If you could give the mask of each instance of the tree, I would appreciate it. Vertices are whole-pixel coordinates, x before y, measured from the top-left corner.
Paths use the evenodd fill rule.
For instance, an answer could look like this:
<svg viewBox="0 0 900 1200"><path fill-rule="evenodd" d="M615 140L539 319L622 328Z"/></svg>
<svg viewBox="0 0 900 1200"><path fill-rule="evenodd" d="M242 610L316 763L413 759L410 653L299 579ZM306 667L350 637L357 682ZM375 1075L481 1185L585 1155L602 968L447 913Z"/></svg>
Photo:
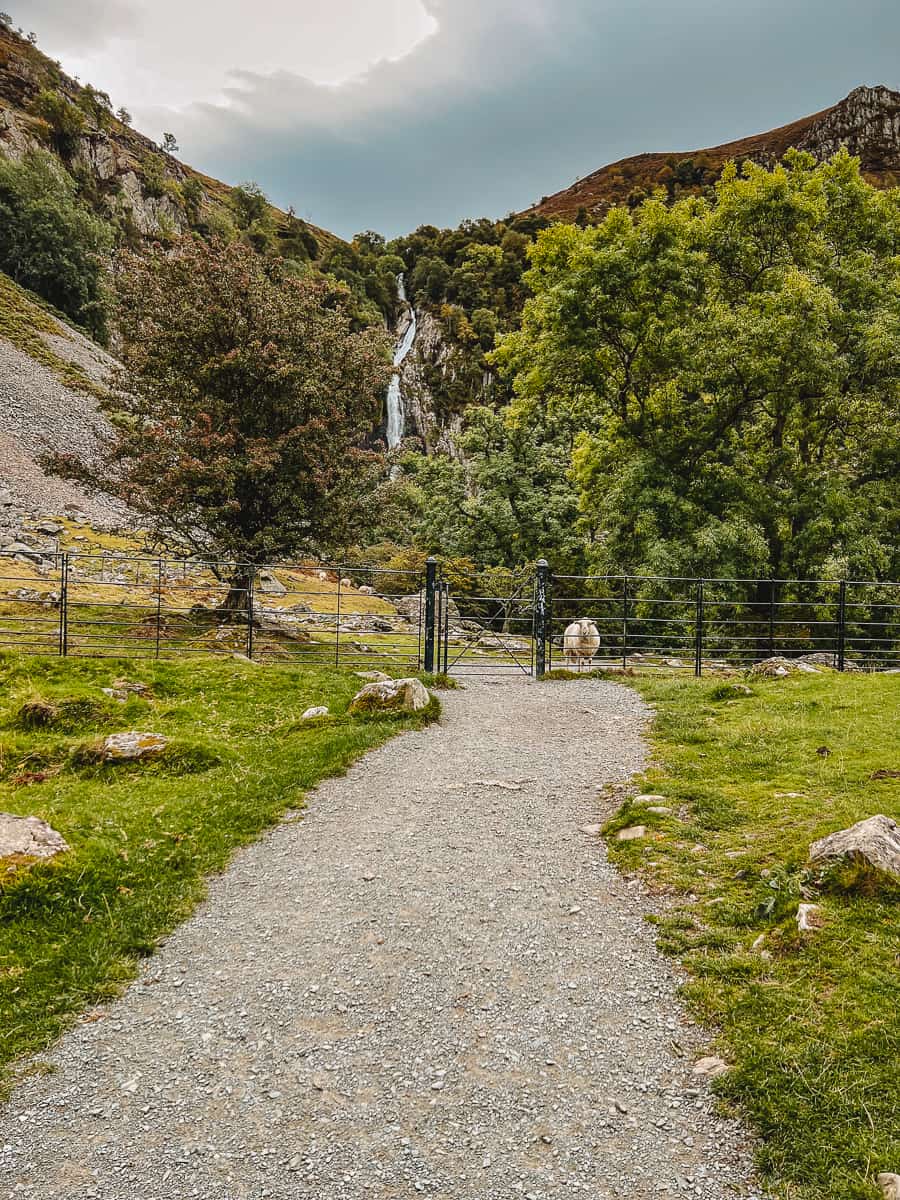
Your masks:
<svg viewBox="0 0 900 1200"><path fill-rule="evenodd" d="M545 421L509 423L495 409L474 406L468 410L460 445L465 461L439 457L408 456L404 461L410 511L401 523L407 533L412 529L415 543L427 551L513 569L552 551L557 571L583 566L584 531L579 520L577 497L570 475L571 441Z"/></svg>
<svg viewBox="0 0 900 1200"><path fill-rule="evenodd" d="M0 12L0 25L6 28L10 28L12 25L12 18L7 12Z"/></svg>
<svg viewBox="0 0 900 1200"><path fill-rule="evenodd" d="M115 114L118 120L124 125L129 126L132 124L132 116L126 108L120 107Z"/></svg>
<svg viewBox="0 0 900 1200"><path fill-rule="evenodd" d="M858 162L843 152L819 167L810 155L793 152L771 172L752 164L726 169L711 201L689 198L671 206L649 199L633 212L617 208L594 230L559 225L539 237L528 280L535 294L526 307L522 330L505 338L495 360L514 379L518 419L543 409L566 411L581 431L573 459L582 512L603 530L593 555L597 569L662 574L892 576L898 572L898 400L900 396L900 192L876 191L861 178Z"/></svg>
<svg viewBox="0 0 900 1200"><path fill-rule="evenodd" d="M179 148L176 137L170 132L164 132L161 147L162 151L167 154L173 155L179 153Z"/></svg>
<svg viewBox="0 0 900 1200"><path fill-rule="evenodd" d="M175 255L159 249L143 257L124 254L119 265L119 325L123 371L114 433L107 439L99 465L69 456L56 457L52 469L93 489L117 495L145 516L160 535L211 557L241 563L233 578L228 606L241 608L254 567L272 559L350 542L363 519L370 478L379 474L380 458L359 448L379 419L390 374L390 339L381 331L352 332L346 294L320 280L291 278L281 260L263 260L245 245L187 239Z"/></svg>
<svg viewBox="0 0 900 1200"><path fill-rule="evenodd" d="M20 162L0 158L0 268L21 284L28 287L103 340L106 333L108 302L106 283L106 268L113 241L112 227L92 213L78 199L75 182L51 154L41 151L28 153Z"/></svg>

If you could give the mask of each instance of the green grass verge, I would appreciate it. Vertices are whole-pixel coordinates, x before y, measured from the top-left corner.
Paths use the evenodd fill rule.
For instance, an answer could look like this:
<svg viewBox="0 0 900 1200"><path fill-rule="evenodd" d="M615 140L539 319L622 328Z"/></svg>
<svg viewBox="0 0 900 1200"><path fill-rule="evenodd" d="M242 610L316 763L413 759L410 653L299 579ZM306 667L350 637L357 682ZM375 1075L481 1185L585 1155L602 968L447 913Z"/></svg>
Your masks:
<svg viewBox="0 0 900 1200"><path fill-rule="evenodd" d="M9 1086L15 1061L46 1046L84 1008L116 994L134 975L137 958L152 953L160 938L188 916L204 893L204 876L224 868L235 848L251 841L289 809L302 806L305 792L401 730L425 725L439 713L436 700L423 713L349 718L345 711L362 682L351 672L262 667L230 661L163 663L45 659L0 655L0 811L43 817L65 837L72 850L55 861L10 874L0 866L0 1086ZM160 733L171 739L169 752L156 761L116 765L97 764L95 749L102 734L132 729ZM149 686L149 696L131 696L123 706L100 691L118 677ZM329 705L333 716L305 724L298 719L308 707Z"/></svg>
<svg viewBox="0 0 900 1200"><path fill-rule="evenodd" d="M722 1096L742 1106L762 1136L759 1165L779 1196L802 1200L868 1200L881 1194L874 1182L877 1172L900 1172L900 986L900 892L891 886L817 891L805 868L811 841L880 812L900 818L900 780L872 775L900 768L900 676L841 676L830 673L775 681L753 681L750 696L723 682L638 677L631 682L657 710L652 732L655 765L642 780L642 791L664 795L668 816L629 801L606 829L610 835L626 825L645 824L648 837L635 842L610 842L611 857L624 869L641 871L654 887L672 897L658 921L662 949L681 958L689 973L685 996L700 1019L718 1030L718 1049L734 1068L715 1084ZM820 903L824 925L815 933L800 935L794 918L801 898Z"/></svg>

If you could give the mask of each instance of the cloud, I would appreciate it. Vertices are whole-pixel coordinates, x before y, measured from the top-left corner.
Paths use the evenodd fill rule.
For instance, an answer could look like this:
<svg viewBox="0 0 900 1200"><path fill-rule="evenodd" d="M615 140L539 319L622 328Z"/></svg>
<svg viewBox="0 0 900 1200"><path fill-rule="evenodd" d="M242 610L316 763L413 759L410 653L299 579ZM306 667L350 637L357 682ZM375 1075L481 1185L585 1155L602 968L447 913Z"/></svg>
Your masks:
<svg viewBox="0 0 900 1200"><path fill-rule="evenodd" d="M900 8L894 0L685 0L427 0L391 0L394 23L353 40L347 12L386 14L389 0L256 0L272 11L291 12L302 30L313 12L333 15L338 24L318 25L318 43L292 54L276 29L267 32L269 59L233 29L217 41L215 87L203 81L174 37L170 57L179 71L178 101L149 89L149 101L122 100L151 134L172 128L188 161L229 181L256 179L275 200L346 236L367 226L394 235L421 223L454 224L465 216L498 215L529 204L609 161L645 150L689 150L773 127L832 104L861 82L897 83L895 47L900 39ZM344 44L346 65L362 63L339 87L322 82L335 77L334 55ZM164 6L184 0L133 0L146 24ZM208 17L239 0L195 0L191 8ZM317 73L309 63L328 56L333 64ZM41 0L45 8L61 6L66 0Z"/></svg>
<svg viewBox="0 0 900 1200"><path fill-rule="evenodd" d="M70 54L99 49L118 37L136 33L140 26L140 0L33 0L21 1L13 6L12 16L40 34L42 46L45 38Z"/></svg>

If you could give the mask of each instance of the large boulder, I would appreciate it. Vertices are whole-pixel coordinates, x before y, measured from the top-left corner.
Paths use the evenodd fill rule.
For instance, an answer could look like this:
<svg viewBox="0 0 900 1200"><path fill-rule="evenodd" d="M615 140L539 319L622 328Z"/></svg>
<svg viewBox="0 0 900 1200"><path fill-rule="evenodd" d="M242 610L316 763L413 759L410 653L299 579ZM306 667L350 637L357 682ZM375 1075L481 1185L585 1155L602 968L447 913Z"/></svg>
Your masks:
<svg viewBox="0 0 900 1200"><path fill-rule="evenodd" d="M370 683L355 696L349 708L350 714L386 711L420 711L428 706L431 698L429 691L417 678L404 679Z"/></svg>
<svg viewBox="0 0 900 1200"><path fill-rule="evenodd" d="M884 815L876 815L849 828L829 835L813 843L810 848L810 863L821 866L839 862L866 866L900 880L900 830L896 821Z"/></svg>
<svg viewBox="0 0 900 1200"><path fill-rule="evenodd" d="M261 570L258 574L257 578L258 582L257 586L263 594L279 596L283 596L287 594L287 587L279 580L275 574L267 570Z"/></svg>
<svg viewBox="0 0 900 1200"><path fill-rule="evenodd" d="M35 817L23 817L0 812L0 863L12 859L15 863L48 860L70 849L68 845L60 834L42 819Z"/></svg>

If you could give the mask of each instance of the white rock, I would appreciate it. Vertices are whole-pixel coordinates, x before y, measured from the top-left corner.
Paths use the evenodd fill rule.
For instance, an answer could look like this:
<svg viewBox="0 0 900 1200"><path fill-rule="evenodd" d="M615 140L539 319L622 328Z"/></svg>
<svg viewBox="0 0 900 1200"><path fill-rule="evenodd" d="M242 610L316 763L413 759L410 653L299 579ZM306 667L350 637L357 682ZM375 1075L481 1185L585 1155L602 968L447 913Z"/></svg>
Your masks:
<svg viewBox="0 0 900 1200"><path fill-rule="evenodd" d="M617 837L617 841L629 841L643 839L646 835L646 827L640 825L623 829L618 832Z"/></svg>
<svg viewBox="0 0 900 1200"><path fill-rule="evenodd" d="M634 803L650 805L652 804L656 805L665 803L666 796L653 794L639 794L634 799Z"/></svg>
<svg viewBox="0 0 900 1200"><path fill-rule="evenodd" d="M900 880L900 830L896 821L884 815L876 815L849 828L829 835L813 843L810 848L810 861L814 864L823 864L839 860L860 861Z"/></svg>
<svg viewBox="0 0 900 1200"><path fill-rule="evenodd" d="M162 753L168 746L170 740L161 734L133 731L109 735L103 742L103 758L107 761L125 761L136 760Z"/></svg>
<svg viewBox="0 0 900 1200"><path fill-rule="evenodd" d="M821 909L819 905L808 903L801 903L798 908L796 917L798 929L801 933L814 932L822 927Z"/></svg>
<svg viewBox="0 0 900 1200"><path fill-rule="evenodd" d="M70 848L61 835L42 819L33 816L23 817L0 812L0 861L13 857L37 860L46 860L66 851Z"/></svg>
<svg viewBox="0 0 900 1200"><path fill-rule="evenodd" d="M900 1175L893 1173L884 1172L877 1175L877 1182L882 1191L885 1200L900 1200Z"/></svg>
<svg viewBox="0 0 900 1200"><path fill-rule="evenodd" d="M319 719L330 715L330 711L328 707L322 706L317 707L313 707L305 711L302 715L301 720L308 721Z"/></svg>

